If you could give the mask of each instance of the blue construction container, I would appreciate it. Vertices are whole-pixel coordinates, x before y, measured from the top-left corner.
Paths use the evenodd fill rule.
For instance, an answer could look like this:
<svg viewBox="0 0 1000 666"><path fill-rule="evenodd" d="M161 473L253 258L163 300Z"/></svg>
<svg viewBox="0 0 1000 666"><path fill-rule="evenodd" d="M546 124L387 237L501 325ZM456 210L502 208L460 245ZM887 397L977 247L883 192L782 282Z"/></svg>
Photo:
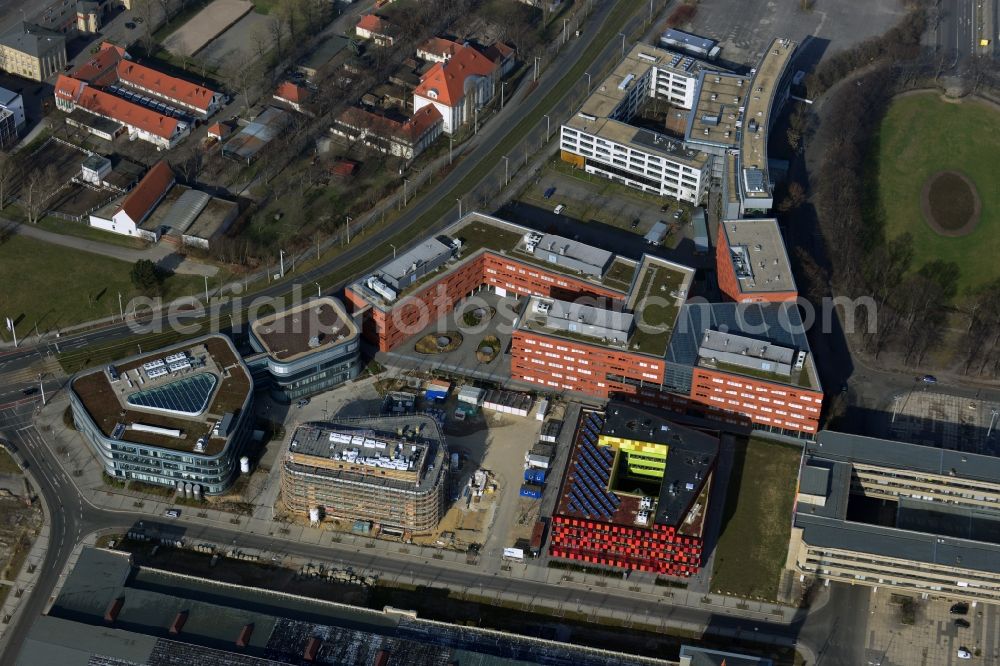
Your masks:
<svg viewBox="0 0 1000 666"><path fill-rule="evenodd" d="M535 499L540 499L542 496L542 486L526 483L520 487L520 496Z"/></svg>
<svg viewBox="0 0 1000 666"><path fill-rule="evenodd" d="M537 468L527 468L524 473L524 480L529 483L544 484L546 477L546 470Z"/></svg>

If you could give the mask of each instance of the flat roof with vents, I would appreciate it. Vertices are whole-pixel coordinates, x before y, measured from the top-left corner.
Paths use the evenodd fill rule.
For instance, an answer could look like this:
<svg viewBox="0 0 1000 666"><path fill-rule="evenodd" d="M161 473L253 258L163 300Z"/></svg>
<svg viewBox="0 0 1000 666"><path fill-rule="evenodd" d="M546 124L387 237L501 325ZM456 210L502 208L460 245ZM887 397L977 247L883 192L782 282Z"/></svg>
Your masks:
<svg viewBox="0 0 1000 666"><path fill-rule="evenodd" d="M748 198L770 198L770 183L767 176L768 161L767 154L768 132L770 128L772 107L775 99L781 92L777 89L780 84L795 51L798 43L785 39L774 39L756 68L750 83L750 91L747 96L745 110L745 125L741 136L740 149L740 164L745 173L752 169L760 171L762 178L762 187L754 187L747 181L744 195Z"/></svg>
<svg viewBox="0 0 1000 666"><path fill-rule="evenodd" d="M776 218L760 219L726 220L721 223L729 250L729 260L733 267L741 292L746 293L781 292L796 292L796 287L785 245Z"/></svg>
<svg viewBox="0 0 1000 666"><path fill-rule="evenodd" d="M230 432L223 430L213 432L214 426L224 420L227 414L237 414L248 404L253 388L251 376L231 341L223 335L213 334L81 372L70 380L70 387L97 428L107 437L134 444L142 444L192 452L198 455L217 455L230 443ZM195 451L196 443L203 438L203 451Z"/></svg>
<svg viewBox="0 0 1000 666"><path fill-rule="evenodd" d="M285 310L255 320L251 326L252 340L257 348L277 360L284 362L295 360L349 341L358 337L358 328L337 300L329 296L304 302Z"/></svg>
<svg viewBox="0 0 1000 666"><path fill-rule="evenodd" d="M739 144L744 118L746 95L750 87L750 77L726 72L705 70L699 74L698 89L695 105L688 117L688 124L685 131L685 141L691 143L736 148Z"/></svg>

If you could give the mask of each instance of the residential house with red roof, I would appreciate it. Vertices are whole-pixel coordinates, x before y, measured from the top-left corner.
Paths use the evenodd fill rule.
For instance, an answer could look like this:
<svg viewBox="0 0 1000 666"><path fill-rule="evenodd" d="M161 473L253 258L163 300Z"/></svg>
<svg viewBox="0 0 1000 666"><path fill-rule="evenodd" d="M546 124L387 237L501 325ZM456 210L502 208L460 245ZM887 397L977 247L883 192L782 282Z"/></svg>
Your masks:
<svg viewBox="0 0 1000 666"><path fill-rule="evenodd" d="M445 63L437 63L423 75L413 94L413 104L415 112L427 106L435 106L443 119L443 133L452 134L461 126L471 121L474 117L476 110L488 103L493 98L500 73L500 67L494 62L471 46L463 45Z"/></svg>
<svg viewBox="0 0 1000 666"><path fill-rule="evenodd" d="M162 150L172 148L191 131L188 123L110 94L69 76L60 75L55 85L54 95L57 108L69 114L67 123L84 129L95 135L109 140L126 130L130 140L142 140L152 143Z"/></svg>
<svg viewBox="0 0 1000 666"><path fill-rule="evenodd" d="M350 107L336 119L331 129L334 134L352 141L361 141L364 145L383 153L407 159L413 159L429 146L443 132L443 118L434 105L428 105L418 110L412 117L405 121L401 121L377 114L359 107Z"/></svg>
<svg viewBox="0 0 1000 666"><path fill-rule="evenodd" d="M396 30L394 26L386 20L374 14L366 14L360 19L356 25L355 31L356 35L364 39L371 39L377 46L392 46L395 41Z"/></svg>
<svg viewBox="0 0 1000 666"><path fill-rule="evenodd" d="M131 192L125 197L109 219L99 215L90 214L90 224L97 228L115 233L139 237L152 242L157 242L160 238L157 230L142 229L141 225L151 214L156 207L164 198L175 183L175 177L168 163L162 159L150 169Z"/></svg>
<svg viewBox="0 0 1000 666"><path fill-rule="evenodd" d="M310 113L306 107L309 97L309 90L304 86L296 84L290 81L283 81L277 88L273 95L273 99L284 104L298 112L303 113Z"/></svg>

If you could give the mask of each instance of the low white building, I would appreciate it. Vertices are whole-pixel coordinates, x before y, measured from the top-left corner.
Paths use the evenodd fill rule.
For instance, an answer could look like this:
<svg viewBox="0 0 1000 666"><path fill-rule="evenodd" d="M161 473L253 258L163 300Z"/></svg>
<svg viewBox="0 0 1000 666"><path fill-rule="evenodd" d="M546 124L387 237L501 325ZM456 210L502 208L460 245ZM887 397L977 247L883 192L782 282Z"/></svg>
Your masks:
<svg viewBox="0 0 1000 666"><path fill-rule="evenodd" d="M175 182L175 177L166 161L160 161L149 170L143 178L129 194L125 196L110 216L103 215L101 211L90 215L90 226L110 232L141 238L151 242L159 241L159 231L142 228L143 223L167 194Z"/></svg>

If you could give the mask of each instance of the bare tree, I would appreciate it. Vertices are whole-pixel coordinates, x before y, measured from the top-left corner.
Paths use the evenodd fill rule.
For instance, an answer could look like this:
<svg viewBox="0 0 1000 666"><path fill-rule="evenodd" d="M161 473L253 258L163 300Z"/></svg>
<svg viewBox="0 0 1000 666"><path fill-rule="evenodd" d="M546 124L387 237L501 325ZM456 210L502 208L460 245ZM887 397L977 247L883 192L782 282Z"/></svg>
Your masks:
<svg viewBox="0 0 1000 666"><path fill-rule="evenodd" d="M18 167L13 156L7 153L0 153L0 210L5 206L8 193L7 189L17 172Z"/></svg>
<svg viewBox="0 0 1000 666"><path fill-rule="evenodd" d="M786 196L781 202L778 207L779 211L784 212L788 212L797 208L805 202L805 191L802 185L795 181L791 181L788 186Z"/></svg>
<svg viewBox="0 0 1000 666"><path fill-rule="evenodd" d="M28 173L22 186L22 201L29 223L36 224L45 212L45 205L59 185L55 166L50 164L43 170L36 168Z"/></svg>
<svg viewBox="0 0 1000 666"><path fill-rule="evenodd" d="M268 28L273 46L273 55L272 62L276 64L281 62L284 52L283 44L284 32L283 21L275 16L269 21Z"/></svg>

